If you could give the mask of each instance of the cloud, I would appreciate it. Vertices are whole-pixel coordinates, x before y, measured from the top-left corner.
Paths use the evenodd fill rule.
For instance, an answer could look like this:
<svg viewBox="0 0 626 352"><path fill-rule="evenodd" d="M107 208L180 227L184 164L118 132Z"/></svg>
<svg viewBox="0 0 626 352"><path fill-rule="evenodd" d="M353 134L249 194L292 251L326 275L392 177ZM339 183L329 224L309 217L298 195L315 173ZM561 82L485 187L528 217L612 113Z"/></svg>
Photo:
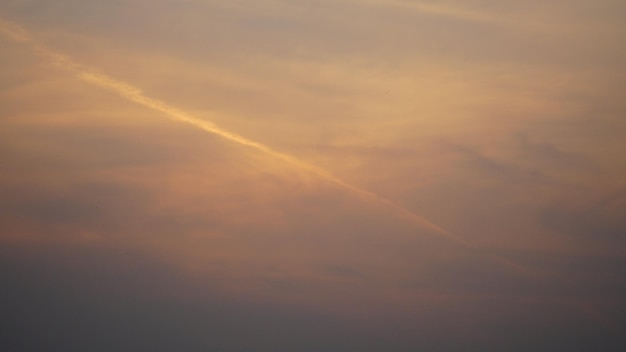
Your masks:
<svg viewBox="0 0 626 352"><path fill-rule="evenodd" d="M395 0L387 1L384 0L373 2L382 5L396 6L401 8L408 9L425 14L450 18L465 21L502 25L509 22L502 14L498 15L484 11L474 10L449 4L424 1L417 1Z"/></svg>
<svg viewBox="0 0 626 352"><path fill-rule="evenodd" d="M137 88L94 71L78 63L69 57L46 47L36 42L28 36L27 43L31 43L31 49L53 63L57 67L77 75L80 79L116 93L130 101L144 106L161 113L177 121L183 122L241 145L252 148L259 152L287 163L293 166L312 173L354 194L367 201L374 202L397 213L402 218L437 235L443 236L453 241L467 245L467 241L460 237L425 219L419 215L397 203L342 180L328 171L308 163L288 154L277 151L270 147L221 128L212 123L190 115L161 101L147 97ZM21 28L17 25L11 23L12 27ZM28 33L22 29L22 33Z"/></svg>
<svg viewBox="0 0 626 352"><path fill-rule="evenodd" d="M32 39L28 32L18 25L14 23L7 21L3 19L0 19L0 31L3 35L16 42L22 43L26 43L31 41Z"/></svg>
<svg viewBox="0 0 626 352"><path fill-rule="evenodd" d="M1 51L0 166L0 274L11 289L0 294L15 305L1 318L9 350L71 349L94 350L124 349L317 351L444 350L456 351L568 349L621 350L606 321L623 321L623 250L617 235L623 215L623 195L593 198L623 176L619 130L618 68L598 63L620 60L621 51L600 27L572 16L582 2L521 4L510 1L421 2L379 1L207 1L55 2L35 1L5 2L0 7L33 30L38 52L50 60L45 66L25 52L25 32L5 24L3 32L17 42ZM450 240L417 223L407 210L421 213L463 238ZM549 31L553 22L585 23L568 34ZM533 22L543 16L553 19L533 29ZM43 47L43 43L72 55L64 56ZM507 258L524 265L525 276ZM322 167L312 171L302 160Z"/></svg>
<svg viewBox="0 0 626 352"><path fill-rule="evenodd" d="M598 244L623 246L626 242L626 190L620 189L602 197L577 204L563 204L544 210L540 217L541 223L549 229L559 232L567 236L572 236L593 244Z"/></svg>
<svg viewBox="0 0 626 352"><path fill-rule="evenodd" d="M607 351L619 351L619 339L591 324L567 305L548 300L531 303L523 298L515 301L486 298L473 300L448 298L439 300L414 298L411 306L395 309L389 308L389 302L370 306L367 312L343 313L283 302L274 304L226 295L212 289L215 281L188 279L173 268L163 265L158 258L137 251L104 246L47 246L36 247L3 246L0 252L1 263L0 276L6 285L0 294L1 300L11 302L0 319L3 325L1 345L7 348L17 348L23 351L83 349L104 351L112 346L121 351L133 351L139 348L201 350L208 348L235 352L253 349L260 351L320 350L341 351L357 349L361 351L379 351L382 347L402 351L421 346L444 347L450 350L480 351L486 342L491 346L508 346L522 337L526 344L540 346L538 351L548 351L556 346L576 351L568 335L577 331L576 343L603 347Z"/></svg>
<svg viewBox="0 0 626 352"><path fill-rule="evenodd" d="M499 182L497 183L513 186L519 185L523 187L529 185L545 185L553 182L550 177L546 175L540 170L532 168L524 168L509 162L497 160L497 159L483 155L479 150L456 145L449 145L448 148L459 155L469 164L470 168L477 170Z"/></svg>
<svg viewBox="0 0 626 352"><path fill-rule="evenodd" d="M598 167L591 158L585 156L580 154L563 150L553 144L545 142L537 142L531 141L529 137L525 134L517 134L516 139L523 153L533 160L551 168L561 168L578 171L595 171Z"/></svg>

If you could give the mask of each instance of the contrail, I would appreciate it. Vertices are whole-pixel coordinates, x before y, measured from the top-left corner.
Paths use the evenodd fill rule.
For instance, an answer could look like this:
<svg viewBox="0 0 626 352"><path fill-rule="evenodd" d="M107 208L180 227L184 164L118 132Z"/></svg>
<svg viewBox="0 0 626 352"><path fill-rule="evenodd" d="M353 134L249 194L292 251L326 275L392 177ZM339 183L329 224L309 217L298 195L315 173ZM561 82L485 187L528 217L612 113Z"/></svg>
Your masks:
<svg viewBox="0 0 626 352"><path fill-rule="evenodd" d="M100 73L88 67L78 63L71 58L47 47L37 42L27 31L17 24L0 18L0 32L6 37L14 41L28 45L33 51L61 69L74 74L84 81L113 92L128 100L162 113L172 119L177 121L186 123L235 143L252 148L264 154L283 161L291 165L314 174L362 198L384 206L393 211L399 216L420 227L427 229L440 236L444 237L472 250L481 250L477 246L427 220L404 207L388 199L344 181L326 170L310 164L288 154L277 151L268 146L237 134L223 129L212 123L190 115L161 101L148 97L138 88ZM503 257L491 254L485 255L499 263L525 275L531 275L529 270Z"/></svg>
<svg viewBox="0 0 626 352"><path fill-rule="evenodd" d="M187 123L205 131L222 137L227 140L249 147L267 155L276 158L296 167L310 172L362 198L386 207L404 219L420 227L425 228L440 236L444 237L473 251L480 252L486 257L503 266L513 270L517 273L535 279L541 279L542 275L512 261L505 257L490 253L486 253L479 247L427 220L404 207L388 199L344 181L326 170L300 160L294 156L274 150L270 147L237 134L223 129L212 123L190 115L161 101L145 96L141 90L135 87L97 72L90 68L78 63L71 58L47 47L35 41L27 31L17 24L0 18L0 33L12 41L28 45L34 52L43 57L56 66L77 76L84 81L113 92L128 100L164 114L174 120ZM581 300L575 300L571 303L587 314L599 320L616 332L623 331L620 326L588 304L584 305Z"/></svg>

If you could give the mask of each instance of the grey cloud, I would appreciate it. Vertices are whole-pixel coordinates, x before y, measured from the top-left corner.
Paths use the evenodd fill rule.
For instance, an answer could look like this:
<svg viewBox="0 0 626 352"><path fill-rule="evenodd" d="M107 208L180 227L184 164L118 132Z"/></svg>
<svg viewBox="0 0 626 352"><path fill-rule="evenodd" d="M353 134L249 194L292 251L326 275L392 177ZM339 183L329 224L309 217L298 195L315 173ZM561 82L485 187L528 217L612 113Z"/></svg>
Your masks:
<svg viewBox="0 0 626 352"><path fill-rule="evenodd" d="M514 136L516 141L523 153L531 160L545 167L557 169L573 170L578 171L597 171L598 167L592 159L581 154L576 153L564 150L551 143L532 141L525 133L519 133Z"/></svg>
<svg viewBox="0 0 626 352"><path fill-rule="evenodd" d="M574 236L586 240L599 243L622 246L626 244L626 190L619 190L593 201L587 201L583 204L578 206L569 204L559 204L545 210L540 215L540 222L550 230L554 230L569 236Z"/></svg>
<svg viewBox="0 0 626 352"><path fill-rule="evenodd" d="M69 197L57 196L46 196L40 193L35 196L25 197L24 192L20 192L19 199L15 195L11 196L3 192L2 197L3 201L0 207L5 216L9 214L16 216L23 217L47 224L48 226L59 225L66 225L78 222L87 222L97 217L100 212L98 209L97 201L92 203L89 199L70 199Z"/></svg>
<svg viewBox="0 0 626 352"><path fill-rule="evenodd" d="M367 54L377 58L376 63L387 60L396 61L399 54L470 58L490 62L509 62L524 59L562 63L586 56L593 56L590 60L599 60L598 56L589 54L587 42L581 44L579 37L570 38L571 46L555 48L551 40L540 40L535 36L522 36L507 30L494 30L491 25L430 16L395 6L374 6L358 2L335 1L331 2L274 2L261 7L253 1L232 5L224 5L219 2L180 1L152 1L148 7L145 2L113 2L101 3L63 0L52 5L42 0L9 6L8 11L14 18L50 27L91 34L94 38L103 35L131 47L139 47L156 51L167 48L190 60L211 58L215 60L231 62L235 60L250 63L248 59L265 55L296 59L326 60L331 56Z"/></svg>
<svg viewBox="0 0 626 352"><path fill-rule="evenodd" d="M365 312L353 315L314 309L297 305L248 302L213 291L210 284L199 287L197 282L184 279L176 272L144 253L116 248L81 246L47 246L41 248L29 246L3 246L0 250L0 277L3 283L0 299L5 303L0 320L0 348L9 351L120 351L152 350L157 351L198 351L215 350L227 352L262 351L274 352L293 351L384 351L400 352L424 349L446 352L463 351L551 351L555 349L579 352L598 350L613 352L621 351L621 338L597 326L569 306L549 302L529 304L522 301L513 304L506 300L450 301L444 304L426 303L418 315L412 309L396 310L384 306L371 307Z"/></svg>
<svg viewBox="0 0 626 352"><path fill-rule="evenodd" d="M336 264L338 265L329 265L324 269L332 275L350 278L362 279L367 275L359 270L352 267Z"/></svg>
<svg viewBox="0 0 626 352"><path fill-rule="evenodd" d="M511 185L517 184L521 186L536 185L543 185L550 184L554 182L550 177L540 170L532 167L523 167L509 162L496 159L485 155L478 150L468 147L452 144L447 144L447 149L461 156L466 165L500 182Z"/></svg>
<svg viewBox="0 0 626 352"><path fill-rule="evenodd" d="M128 185L92 180L74 180L75 183L61 188L51 188L41 184L33 183L27 185L6 185L0 188L0 219L3 223L3 229L7 235L18 235L9 232L20 230L12 230L10 224L20 227L25 226L35 232L22 235L42 236L41 240L54 240L60 238L71 238L84 232L101 236L105 239L119 239L122 235L146 222L145 215L150 213L149 205L154 196L149 193Z"/></svg>

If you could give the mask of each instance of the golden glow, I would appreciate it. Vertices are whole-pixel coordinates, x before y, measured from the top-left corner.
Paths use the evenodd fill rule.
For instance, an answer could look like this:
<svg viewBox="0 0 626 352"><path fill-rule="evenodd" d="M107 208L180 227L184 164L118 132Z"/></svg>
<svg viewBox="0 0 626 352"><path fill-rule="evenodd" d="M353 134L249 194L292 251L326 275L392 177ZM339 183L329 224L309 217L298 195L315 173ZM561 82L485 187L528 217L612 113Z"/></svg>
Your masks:
<svg viewBox="0 0 626 352"><path fill-rule="evenodd" d="M622 311L623 281L614 268L623 267L626 160L624 84L623 6L612 0L522 3L509 0L319 0L219 1L215 0L102 2L60 0L59 5L37 0L0 3L0 229L0 242L27 250L41 246L36 255L69 258L67 263L51 258L80 287L72 268L105 267L121 260L123 270L140 264L124 257L151 258L138 271L169 287L166 294L202 302L245 301L269 307L300 307L332 316L346 314L372 322L411 316L411 331L440 324L477 337L512 322L538 327L566 322L573 316L611 326L611 312ZM102 251L105 257L71 259L72 255ZM104 288L124 290L125 283L103 282ZM2 254L17 264L26 254ZM606 289L588 290L591 281Z"/></svg>
<svg viewBox="0 0 626 352"><path fill-rule="evenodd" d="M254 149L268 155L284 161L294 166L313 173L333 183L366 199L376 202L393 210L406 219L437 234L445 236L469 247L467 242L460 237L454 235L397 204L375 194L352 185L338 178L327 171L306 163L290 155L276 151L269 147L218 127L214 124L189 115L163 102L145 96L140 89L95 72L77 63L68 57L36 43L26 31L18 25L0 19L0 28L9 38L22 42L29 43L36 52L52 62L59 68L78 75L82 80L114 92L128 100L162 113L175 120L189 124L208 132L218 135L228 140Z"/></svg>

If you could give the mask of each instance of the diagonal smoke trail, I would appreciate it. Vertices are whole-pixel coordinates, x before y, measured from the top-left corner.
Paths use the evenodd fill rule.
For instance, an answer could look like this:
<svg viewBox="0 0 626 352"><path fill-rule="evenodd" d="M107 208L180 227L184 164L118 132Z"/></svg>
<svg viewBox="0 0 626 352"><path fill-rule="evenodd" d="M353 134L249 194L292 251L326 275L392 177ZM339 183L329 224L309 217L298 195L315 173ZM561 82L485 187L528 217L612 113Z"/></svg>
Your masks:
<svg viewBox="0 0 626 352"><path fill-rule="evenodd" d="M113 92L128 100L164 114L174 120L187 123L203 130L244 146L252 148L267 155L284 161L289 164L312 173L364 199L386 207L413 224L453 241L469 249L480 250L477 246L429 221L398 204L390 200L346 182L326 170L307 163L293 156L275 150L270 147L221 128L212 123L190 115L161 101L146 96L140 89L97 72L90 68L78 63L71 58L47 47L34 40L27 31L17 24L0 18L0 33L13 41L26 44L36 53L56 66L77 76L84 81ZM503 257L492 254L485 254L491 259L520 273L527 275L531 274L529 270Z"/></svg>
<svg viewBox="0 0 626 352"><path fill-rule="evenodd" d="M233 142L249 147L299 168L310 172L345 189L364 199L386 207L404 219L418 226L429 230L438 235L446 238L471 250L482 252L485 257L524 276L537 280L543 280L543 274L528 269L502 256L490 253L485 253L477 246L429 221L398 204L381 196L348 183L337 177L328 171L300 160L293 156L275 150L263 144L220 128L213 123L191 116L184 112L163 102L145 96L140 89L99 73L78 63L69 57L44 46L35 41L25 29L18 25L0 18L0 33L13 41L26 44L36 53L58 67L76 75L82 80L118 94L128 100L162 113L174 120L187 123L208 132L222 137ZM574 308L581 309L584 313L601 322L613 332L622 333L623 328L589 304L584 304L582 300L574 300L570 303Z"/></svg>

